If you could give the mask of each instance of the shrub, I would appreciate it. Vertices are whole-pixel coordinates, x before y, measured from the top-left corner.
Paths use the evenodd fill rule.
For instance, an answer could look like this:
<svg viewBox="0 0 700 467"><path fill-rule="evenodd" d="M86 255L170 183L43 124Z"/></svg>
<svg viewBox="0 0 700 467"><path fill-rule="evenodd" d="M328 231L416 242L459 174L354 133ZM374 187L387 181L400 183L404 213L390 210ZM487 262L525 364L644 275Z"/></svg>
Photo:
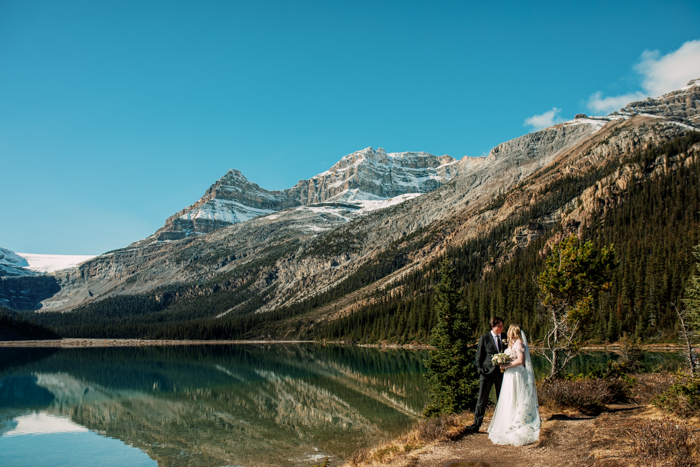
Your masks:
<svg viewBox="0 0 700 467"><path fill-rule="evenodd" d="M634 388L633 398L637 403L644 404L650 403L653 398L667 390L674 383L675 379L673 375L667 372L662 373L646 373L636 374L635 377L637 383Z"/></svg>
<svg viewBox="0 0 700 467"><path fill-rule="evenodd" d="M652 420L646 421L637 429L629 433L635 444L635 453L643 465L658 466L669 466L678 467L695 465L691 455L693 442L688 429L684 424L667 420Z"/></svg>
<svg viewBox="0 0 700 467"><path fill-rule="evenodd" d="M363 448L355 451L352 455L349 461L350 465L354 467L361 466L365 464L369 460L371 452L371 448Z"/></svg>
<svg viewBox="0 0 700 467"><path fill-rule="evenodd" d="M679 376L674 384L673 384L665 391L653 398L652 403L663 410L670 412L683 417L696 415L700 415L700 378L695 378L683 376Z"/></svg>
<svg viewBox="0 0 700 467"><path fill-rule="evenodd" d="M418 437L422 442L427 443L436 440L456 439L463 434L465 425L462 417L458 415L444 415L436 418L426 419L420 421L418 427Z"/></svg>
<svg viewBox="0 0 700 467"><path fill-rule="evenodd" d="M630 391L634 380L625 376L604 378L584 377L575 377L559 378L540 382L538 386L538 398L541 405L554 409L569 408L577 409L585 413L595 414L601 412L606 404L627 401L630 397Z"/></svg>

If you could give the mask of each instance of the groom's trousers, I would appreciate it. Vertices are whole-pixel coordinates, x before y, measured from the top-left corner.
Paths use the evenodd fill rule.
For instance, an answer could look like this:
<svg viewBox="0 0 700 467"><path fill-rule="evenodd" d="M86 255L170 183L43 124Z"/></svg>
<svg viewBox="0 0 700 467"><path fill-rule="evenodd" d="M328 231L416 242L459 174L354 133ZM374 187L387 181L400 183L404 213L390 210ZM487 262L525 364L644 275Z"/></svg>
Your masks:
<svg viewBox="0 0 700 467"><path fill-rule="evenodd" d="M488 403L490 393L493 386L495 386L497 399L499 398L502 382L502 374L499 373L495 378L491 377L480 376L479 392L476 406L474 414L475 415L474 422L474 427L478 430L482 424L486 407Z"/></svg>

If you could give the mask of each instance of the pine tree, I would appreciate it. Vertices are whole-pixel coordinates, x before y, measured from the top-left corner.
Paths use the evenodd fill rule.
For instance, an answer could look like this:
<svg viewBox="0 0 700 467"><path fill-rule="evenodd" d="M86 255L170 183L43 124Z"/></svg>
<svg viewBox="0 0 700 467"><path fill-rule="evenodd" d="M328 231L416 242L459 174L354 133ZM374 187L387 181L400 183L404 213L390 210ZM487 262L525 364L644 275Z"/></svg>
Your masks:
<svg viewBox="0 0 700 467"><path fill-rule="evenodd" d="M464 308L459 304L459 295L453 287L451 277L454 269L445 258L441 266L441 279L435 290L434 307L437 323L432 332L430 342L433 347L425 363L431 401L424 411L425 416L432 417L442 414L459 413L472 408L475 404L478 391L478 376L475 364L475 346L468 341L474 330L466 324Z"/></svg>
<svg viewBox="0 0 700 467"><path fill-rule="evenodd" d="M695 329L700 329L700 275L691 275L685 290L685 297L682 301L685 305L688 311L688 320L691 327ZM700 244L694 248L693 254L697 260L696 265L696 271L700 274Z"/></svg>
<svg viewBox="0 0 700 467"><path fill-rule="evenodd" d="M583 243L573 235L553 245L552 250L546 261L546 269L537 277L543 309L549 325L549 331L546 336L544 355L551 365L550 378L557 376L576 353L577 349L577 341L582 327L591 321L597 293L609 289L612 270L617 264L614 246L603 247L599 255L594 249L591 241Z"/></svg>

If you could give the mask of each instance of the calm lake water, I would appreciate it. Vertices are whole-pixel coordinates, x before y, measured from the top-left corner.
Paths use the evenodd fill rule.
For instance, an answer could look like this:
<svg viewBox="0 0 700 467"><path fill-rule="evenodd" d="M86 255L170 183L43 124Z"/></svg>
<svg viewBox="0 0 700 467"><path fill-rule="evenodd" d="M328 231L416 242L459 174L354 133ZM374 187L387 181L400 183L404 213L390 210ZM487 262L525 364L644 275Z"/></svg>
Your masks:
<svg viewBox="0 0 700 467"><path fill-rule="evenodd" d="M228 466L309 466L330 457L335 463L350 456L356 449L393 437L414 424L427 400L427 387L423 376L426 351L384 350L346 346L298 345L255 345L64 349L0 349L0 464L4 466L122 466ZM611 355L599 352L579 356L570 370L577 374L606 364ZM675 368L680 360L676 354L646 354L644 363L650 368L662 367ZM534 363L539 372L546 369L537 356Z"/></svg>

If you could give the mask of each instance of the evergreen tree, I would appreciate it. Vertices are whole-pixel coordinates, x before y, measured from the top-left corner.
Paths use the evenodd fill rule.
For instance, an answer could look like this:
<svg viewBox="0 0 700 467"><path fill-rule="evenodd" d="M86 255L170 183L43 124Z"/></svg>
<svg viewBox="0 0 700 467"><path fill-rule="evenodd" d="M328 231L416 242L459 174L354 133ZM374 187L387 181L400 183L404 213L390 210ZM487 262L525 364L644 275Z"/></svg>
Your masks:
<svg viewBox="0 0 700 467"><path fill-rule="evenodd" d="M691 275L685 290L685 294L686 298L682 300L687 309L688 323L690 327L697 330L700 329L700 276L696 275ZM697 260L696 265L696 271L700 274L700 244L694 248L693 254Z"/></svg>
<svg viewBox="0 0 700 467"><path fill-rule="evenodd" d="M696 368L699 364L693 353L692 344L697 338L698 332L700 329L700 276L692 274L689 278L685 291L686 298L682 299L685 309L681 311L675 308L680 322L680 334L686 347L685 352L690 370L691 376L695 376ZM700 245L696 245L693 251L693 254L697 261L695 265L696 271L700 273Z"/></svg>
<svg viewBox="0 0 700 467"><path fill-rule="evenodd" d="M581 328L594 317L593 310L597 292L609 289L612 270L617 264L614 247L603 247L599 255L594 249L591 241L583 243L573 235L553 245L551 253L546 261L546 269L537 277L542 305L550 327L545 340L545 357L551 365L550 378L558 375L577 351L577 341ZM616 325L614 313L610 313L609 334Z"/></svg>
<svg viewBox="0 0 700 467"><path fill-rule="evenodd" d="M431 417L443 414L459 413L472 408L475 404L478 391L478 376L475 363L475 345L468 342L474 330L466 324L464 308L459 305L459 295L453 286L451 276L454 270L446 258L441 264L441 279L435 290L434 308L437 322L432 332L430 342L433 347L425 363L431 401L424 411L424 415Z"/></svg>

